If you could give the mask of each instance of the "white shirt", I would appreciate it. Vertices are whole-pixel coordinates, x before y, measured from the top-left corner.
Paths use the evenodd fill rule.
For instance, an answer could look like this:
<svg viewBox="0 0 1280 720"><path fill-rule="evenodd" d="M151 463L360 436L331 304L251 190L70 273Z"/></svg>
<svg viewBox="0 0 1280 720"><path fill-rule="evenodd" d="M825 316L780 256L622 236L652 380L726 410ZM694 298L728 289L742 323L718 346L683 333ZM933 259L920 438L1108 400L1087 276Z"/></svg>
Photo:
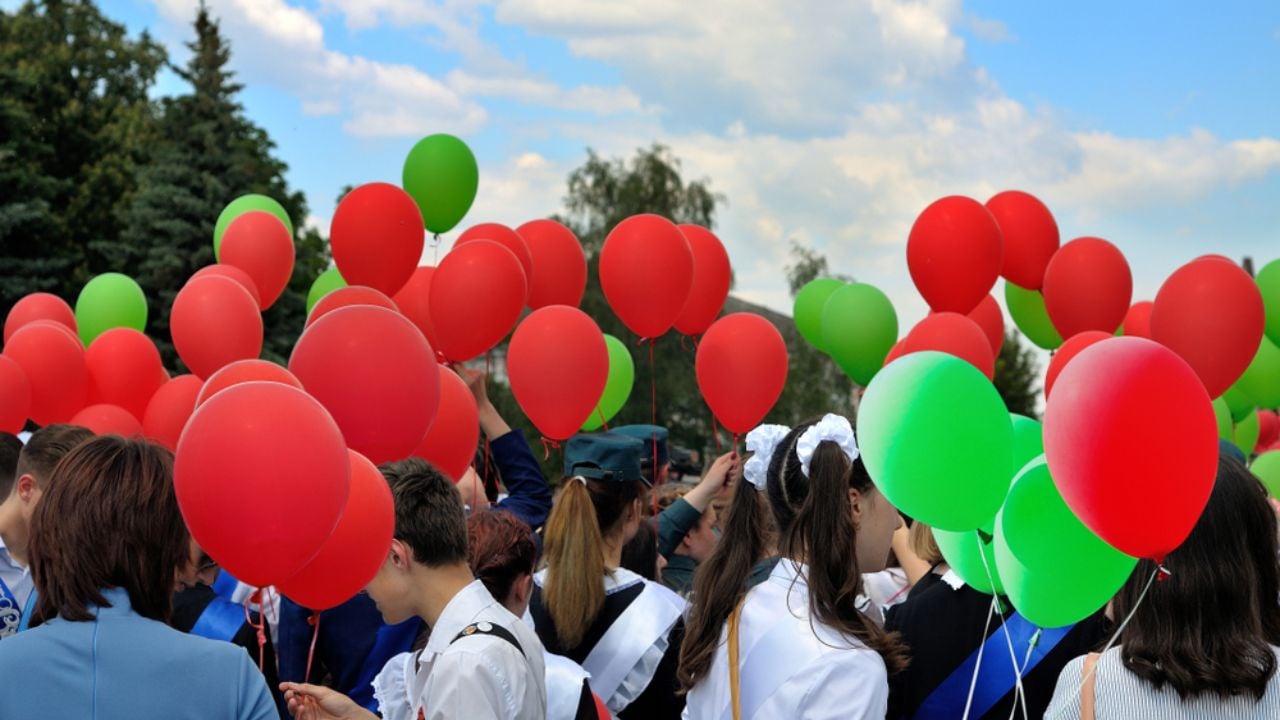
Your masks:
<svg viewBox="0 0 1280 720"><path fill-rule="evenodd" d="M428 644L419 655L417 672L410 686L410 720L421 710L426 720L465 719L540 720L546 716L546 698L543 648L534 631L494 600L481 582L475 580L458 593L446 606L432 629ZM501 637L479 633L454 641L465 628L474 623L486 623L506 629L520 642L520 650Z"/></svg>
<svg viewBox="0 0 1280 720"><path fill-rule="evenodd" d="M13 558L0 539L0 578L13 596L11 600L0 591L0 638L16 633L21 615L34 588L33 581L28 567L18 564Z"/></svg>
<svg viewBox="0 0 1280 720"><path fill-rule="evenodd" d="M884 718L887 710L888 688L886 667L878 653L810 618L805 566L784 559L776 565L768 580L747 593L739 625L739 657L742 718L762 720L778 718L833 719ZM731 701L726 627L708 675L688 693L684 718L691 720L720 720L730 716Z"/></svg>

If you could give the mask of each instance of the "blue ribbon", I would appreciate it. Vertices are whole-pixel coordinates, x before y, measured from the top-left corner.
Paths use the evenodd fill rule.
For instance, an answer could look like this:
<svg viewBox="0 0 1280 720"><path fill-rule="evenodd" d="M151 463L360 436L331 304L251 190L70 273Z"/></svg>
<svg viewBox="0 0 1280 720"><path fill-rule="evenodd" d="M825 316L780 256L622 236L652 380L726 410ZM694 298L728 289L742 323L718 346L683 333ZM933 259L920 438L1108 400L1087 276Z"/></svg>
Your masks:
<svg viewBox="0 0 1280 720"><path fill-rule="evenodd" d="M238 580L224 569L220 569L217 577L211 587L218 596L229 601L238 585Z"/></svg>
<svg viewBox="0 0 1280 720"><path fill-rule="evenodd" d="M22 632L29 629L31 618L38 595L37 591L33 588L27 599L21 615L17 631Z"/></svg>
<svg viewBox="0 0 1280 720"><path fill-rule="evenodd" d="M926 698L913 716L914 720L928 720L960 717L967 702L975 668L979 669L969 717L980 718L1016 687L1017 677L1005 635L1007 630L1016 655L1023 658L1035 634L1040 631L1039 640L1020 672L1024 677L1065 637L1074 626L1050 629L1040 629L1016 612L990 634L980 648L976 650ZM982 665L978 666L978 654L982 654Z"/></svg>
<svg viewBox="0 0 1280 720"><path fill-rule="evenodd" d="M214 597L206 607L192 628L190 633L207 638L230 642L244 625L246 620L244 607L230 602L220 597Z"/></svg>

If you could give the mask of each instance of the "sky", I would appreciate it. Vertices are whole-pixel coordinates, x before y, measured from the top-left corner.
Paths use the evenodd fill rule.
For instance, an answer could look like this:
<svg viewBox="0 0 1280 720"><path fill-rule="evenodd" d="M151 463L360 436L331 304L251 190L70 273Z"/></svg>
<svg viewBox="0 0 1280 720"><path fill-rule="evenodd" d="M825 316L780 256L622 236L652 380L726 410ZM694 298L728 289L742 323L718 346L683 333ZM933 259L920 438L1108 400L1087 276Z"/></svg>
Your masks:
<svg viewBox="0 0 1280 720"><path fill-rule="evenodd" d="M1064 241L1086 234L1110 239L1126 254L1135 275L1134 301L1153 298L1165 276L1204 252L1253 257L1260 266L1280 253L1280 2L1045 3L855 0L822 3L757 0L617 0L208 0L231 44L246 113L275 139L292 185L306 192L314 223L326 230L340 187L374 181L399 182L402 160L417 138L437 131L458 134L478 155L481 179L477 201L459 229L487 220L514 225L561 210L566 177L592 149L607 157L626 157L657 140L675 150L687 179L706 179L727 198L714 227L734 263L737 295L789 313L790 301L783 270L792 238L826 255L833 271L879 286L894 301L903 333L927 312L908 276L904 249L912 221L932 200L957 193L984 200L1004 189L1021 189L1042 198L1057 218ZM167 46L175 64L185 62L197 0L104 0L104 10L135 34L146 31ZM183 92L182 81L169 72L157 83L156 94Z"/></svg>

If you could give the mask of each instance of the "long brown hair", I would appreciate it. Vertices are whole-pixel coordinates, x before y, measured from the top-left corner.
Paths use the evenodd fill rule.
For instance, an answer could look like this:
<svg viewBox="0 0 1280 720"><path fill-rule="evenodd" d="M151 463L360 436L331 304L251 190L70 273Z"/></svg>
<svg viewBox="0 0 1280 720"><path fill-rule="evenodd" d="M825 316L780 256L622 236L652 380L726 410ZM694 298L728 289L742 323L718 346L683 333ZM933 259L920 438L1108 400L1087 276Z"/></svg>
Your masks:
<svg viewBox="0 0 1280 720"><path fill-rule="evenodd" d="M1237 461L1224 455L1220 460L1214 488L1201 517L1186 540L1165 559L1171 574L1161 582L1148 583L1156 568L1150 560L1142 560L1112 601L1115 618L1132 616L1118 639L1125 667L1158 689L1168 685L1184 699L1213 694L1223 699L1242 694L1261 700L1278 668L1272 645L1280 645L1280 582L1277 565L1277 521L1262 484ZM1138 602L1147 584L1147 598Z"/></svg>
<svg viewBox="0 0 1280 720"><path fill-rule="evenodd" d="M178 507L173 486L171 453L154 443L108 435L79 444L57 464L33 516L30 547L31 568L38 595L35 616L40 622L57 616L69 621L88 621L95 617L89 606L109 606L101 590L110 586L126 590L133 610L143 617L168 622L176 572L190 560L189 535Z"/></svg>
<svg viewBox="0 0 1280 720"><path fill-rule="evenodd" d="M603 580L605 572L604 537L615 530L623 518L626 510L642 493L642 483L638 481L600 481L574 477L563 480L544 530L544 555L547 572L543 587L544 603L553 621L561 643L570 648L577 647L605 603Z"/></svg>
<svg viewBox="0 0 1280 720"><path fill-rule="evenodd" d="M767 492L779 535L779 553L785 558L804 561L808 568L810 617L880 653L891 674L906 667L906 652L895 634L890 634L857 609L861 578L856 555L856 534L847 492L851 487L865 494L874 487L860 459L852 463L835 443L820 443L811 461L809 477L805 476L795 449L799 436L813 424L808 422L793 429L778 446L768 470ZM721 627L746 592L745 583L764 546L765 539L755 512L755 487L739 484L720 542L695 579L695 593L682 649L679 676L684 689L690 689L708 673L720 641Z"/></svg>

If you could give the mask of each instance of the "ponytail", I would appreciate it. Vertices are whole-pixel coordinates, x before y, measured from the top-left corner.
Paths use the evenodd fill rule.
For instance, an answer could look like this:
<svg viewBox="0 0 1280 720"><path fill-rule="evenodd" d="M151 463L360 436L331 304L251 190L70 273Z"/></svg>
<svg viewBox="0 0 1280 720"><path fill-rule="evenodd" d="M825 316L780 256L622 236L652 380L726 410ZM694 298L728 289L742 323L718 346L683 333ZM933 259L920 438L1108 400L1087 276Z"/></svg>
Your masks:
<svg viewBox="0 0 1280 720"><path fill-rule="evenodd" d="M562 482L544 530L544 554L547 571L543 586L544 604L554 624L558 638L565 647L573 648L579 645L606 602L603 580L606 571L604 535L618 524L627 508L640 494L640 482L595 481L571 476Z"/></svg>
<svg viewBox="0 0 1280 720"><path fill-rule="evenodd" d="M746 584L755 563L763 557L767 548L766 528L759 517L760 507L758 490L750 482L739 481L722 530L722 535L710 557L698 567L694 580L694 589L677 674L683 690L688 691L709 672L720 638L722 626L747 591Z"/></svg>

